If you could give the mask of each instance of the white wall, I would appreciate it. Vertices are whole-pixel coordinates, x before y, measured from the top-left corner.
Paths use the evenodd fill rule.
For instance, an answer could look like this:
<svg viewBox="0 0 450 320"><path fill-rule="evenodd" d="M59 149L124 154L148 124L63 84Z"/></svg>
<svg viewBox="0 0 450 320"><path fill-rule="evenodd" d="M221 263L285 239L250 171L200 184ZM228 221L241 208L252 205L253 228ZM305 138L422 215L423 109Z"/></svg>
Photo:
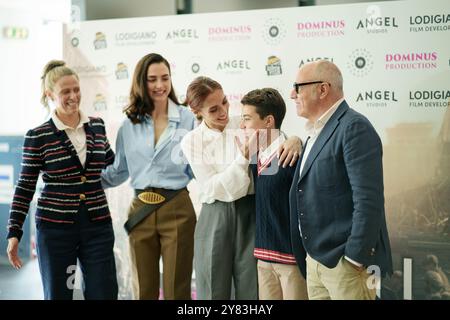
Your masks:
<svg viewBox="0 0 450 320"><path fill-rule="evenodd" d="M51 59L62 59L62 21L70 22L70 0L0 0L0 31L5 27L18 27L28 29L28 37L24 39L15 39L7 38L1 33L0 39L0 135L22 135L26 130L38 125L44 121L47 113L40 103L40 81L41 71L46 62Z"/></svg>

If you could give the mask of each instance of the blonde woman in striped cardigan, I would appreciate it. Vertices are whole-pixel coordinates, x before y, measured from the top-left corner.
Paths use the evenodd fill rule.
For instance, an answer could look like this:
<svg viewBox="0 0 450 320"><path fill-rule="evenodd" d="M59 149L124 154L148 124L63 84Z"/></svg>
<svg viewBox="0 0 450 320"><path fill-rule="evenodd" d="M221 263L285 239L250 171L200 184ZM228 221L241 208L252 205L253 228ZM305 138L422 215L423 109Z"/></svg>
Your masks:
<svg viewBox="0 0 450 320"><path fill-rule="evenodd" d="M45 66L42 78L42 102L46 107L50 103L55 105L49 120L36 128L29 130L25 136L22 161L22 168L11 206L8 228L8 257L11 264L17 269L21 268L22 262L18 255L18 246L23 233L22 228L36 189L36 184L40 175L45 185L37 201L36 220L36 230L37 252L45 299L72 299L74 274L78 259L83 274L85 299L117 299L117 285L115 263L113 252L114 238L110 214L105 194L101 184L100 174L103 169L114 161L114 154L109 145L105 132L105 127L102 119L88 117L79 109L81 96L78 75L62 61L52 60Z"/></svg>

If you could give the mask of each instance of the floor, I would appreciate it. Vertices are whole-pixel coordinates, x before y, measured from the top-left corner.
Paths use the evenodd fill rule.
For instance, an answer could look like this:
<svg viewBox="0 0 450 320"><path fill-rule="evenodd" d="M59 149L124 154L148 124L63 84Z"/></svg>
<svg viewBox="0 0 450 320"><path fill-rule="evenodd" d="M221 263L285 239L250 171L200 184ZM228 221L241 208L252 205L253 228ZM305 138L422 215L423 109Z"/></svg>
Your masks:
<svg viewBox="0 0 450 320"><path fill-rule="evenodd" d="M43 296L42 285L40 277L39 268L37 259L32 259L25 263L20 270L16 270L9 265L6 260L4 261L0 261L0 300L43 300ZM74 300L83 300L82 290L76 288L81 286L75 280ZM126 292L126 290L119 290L119 299L132 299L131 295ZM193 286L192 298L196 300L195 283L193 280ZM161 289L160 295L160 299L163 299L163 294Z"/></svg>
<svg viewBox="0 0 450 320"><path fill-rule="evenodd" d="M4 263L0 264L0 300L43 300L43 294L40 276L38 262L36 258L25 263L20 270L16 270L8 264Z"/></svg>

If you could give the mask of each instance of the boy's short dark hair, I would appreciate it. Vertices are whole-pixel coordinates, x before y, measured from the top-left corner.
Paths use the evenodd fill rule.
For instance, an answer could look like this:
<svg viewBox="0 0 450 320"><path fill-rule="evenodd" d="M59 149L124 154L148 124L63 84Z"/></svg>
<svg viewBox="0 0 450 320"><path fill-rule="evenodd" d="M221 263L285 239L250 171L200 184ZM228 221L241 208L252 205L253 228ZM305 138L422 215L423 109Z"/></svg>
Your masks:
<svg viewBox="0 0 450 320"><path fill-rule="evenodd" d="M286 112L286 105L280 93L276 89L272 88L265 88L261 89L256 89L249 92L242 98L241 103L244 105L251 105L256 107L256 111L261 119L262 119L269 115L273 116L275 120L275 128L280 129L282 123Z"/></svg>

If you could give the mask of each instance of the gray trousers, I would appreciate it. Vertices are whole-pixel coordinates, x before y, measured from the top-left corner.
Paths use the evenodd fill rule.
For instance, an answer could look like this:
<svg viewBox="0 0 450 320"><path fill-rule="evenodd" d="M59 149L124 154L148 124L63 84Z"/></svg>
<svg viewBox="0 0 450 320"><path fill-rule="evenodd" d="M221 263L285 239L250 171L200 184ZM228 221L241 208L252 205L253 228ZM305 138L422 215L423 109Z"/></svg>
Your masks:
<svg viewBox="0 0 450 320"><path fill-rule="evenodd" d="M234 288L234 298L239 300L244 299L258 299L257 270L256 260L253 255L255 236L255 195L249 195L233 202L226 202L216 201L211 204L203 204L199 218L196 226L194 238L194 264L196 280L197 299L202 300L227 300L232 298L232 284Z"/></svg>

